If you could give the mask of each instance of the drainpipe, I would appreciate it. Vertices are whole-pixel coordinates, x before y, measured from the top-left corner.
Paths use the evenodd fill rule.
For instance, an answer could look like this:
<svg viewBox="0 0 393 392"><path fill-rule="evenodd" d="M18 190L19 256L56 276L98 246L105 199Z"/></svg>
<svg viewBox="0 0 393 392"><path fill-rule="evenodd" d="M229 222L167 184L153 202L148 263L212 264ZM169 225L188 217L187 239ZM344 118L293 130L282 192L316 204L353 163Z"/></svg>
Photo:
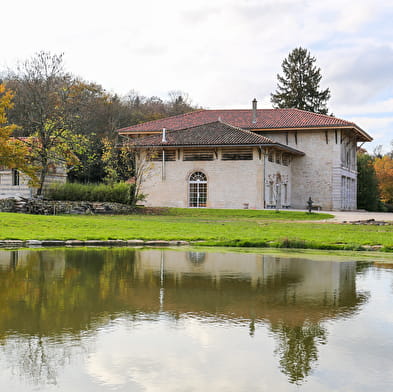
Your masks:
<svg viewBox="0 0 393 392"><path fill-rule="evenodd" d="M165 180L165 151L163 148L162 153L162 180Z"/></svg>
<svg viewBox="0 0 393 392"><path fill-rule="evenodd" d="M266 208L266 155L267 155L265 150L260 146L261 150L262 152L263 150L263 162L264 166L263 171L263 180L262 187L263 203L263 207Z"/></svg>
<svg viewBox="0 0 393 392"><path fill-rule="evenodd" d="M165 151L163 148L162 153L162 180L165 180ZM167 142L166 137L166 130L167 129L163 128L162 133L162 143L166 143Z"/></svg>

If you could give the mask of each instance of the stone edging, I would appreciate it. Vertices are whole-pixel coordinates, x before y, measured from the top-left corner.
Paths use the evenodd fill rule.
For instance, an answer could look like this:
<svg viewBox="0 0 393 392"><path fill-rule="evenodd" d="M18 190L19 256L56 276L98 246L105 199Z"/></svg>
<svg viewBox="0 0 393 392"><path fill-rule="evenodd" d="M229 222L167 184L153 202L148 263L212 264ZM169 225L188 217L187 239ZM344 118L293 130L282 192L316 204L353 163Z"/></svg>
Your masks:
<svg viewBox="0 0 393 392"><path fill-rule="evenodd" d="M19 240L0 240L0 248L6 249L15 248L23 248L60 247L94 246L95 247L103 246L118 247L153 246L183 246L191 244L187 241L173 240L174 241L153 240L147 241L135 239L137 240L88 240L84 241L76 240L25 240L27 241Z"/></svg>

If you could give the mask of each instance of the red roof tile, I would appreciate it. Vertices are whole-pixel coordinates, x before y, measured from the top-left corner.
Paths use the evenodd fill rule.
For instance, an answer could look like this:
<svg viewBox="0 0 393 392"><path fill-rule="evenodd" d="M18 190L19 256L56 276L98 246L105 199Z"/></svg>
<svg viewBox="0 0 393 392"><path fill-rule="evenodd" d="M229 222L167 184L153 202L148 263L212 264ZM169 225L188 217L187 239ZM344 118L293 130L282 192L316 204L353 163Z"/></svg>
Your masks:
<svg viewBox="0 0 393 392"><path fill-rule="evenodd" d="M160 131L164 128L171 130L176 130L183 129L219 120L237 127L248 129L262 129L266 130L283 129L289 129L331 127L352 127L358 131L366 140L372 140L370 136L354 123L330 116L326 115L309 112L297 109L257 109L256 122L252 122L253 113L252 109L238 110L200 110L176 116L161 119L135 125L117 130L121 134L126 134L130 132Z"/></svg>
<svg viewBox="0 0 393 392"><path fill-rule="evenodd" d="M165 142L162 141L163 136L161 132L159 135L153 135L135 139L132 140L132 144L138 147L165 147L209 146L221 146L258 145L256 146L264 145L275 146L280 149L290 151L295 154L304 155L301 151L285 146L266 137L219 121L216 121L211 123L199 125L194 127L190 127L185 129L168 131L166 133Z"/></svg>

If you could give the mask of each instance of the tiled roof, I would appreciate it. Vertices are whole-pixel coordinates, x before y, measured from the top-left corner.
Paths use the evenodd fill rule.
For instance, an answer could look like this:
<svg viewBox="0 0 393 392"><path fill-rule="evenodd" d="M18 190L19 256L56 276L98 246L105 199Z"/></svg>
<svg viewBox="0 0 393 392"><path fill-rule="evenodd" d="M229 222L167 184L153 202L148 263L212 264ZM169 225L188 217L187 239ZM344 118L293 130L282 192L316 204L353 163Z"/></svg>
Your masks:
<svg viewBox="0 0 393 392"><path fill-rule="evenodd" d="M161 141L163 137L162 132L157 135L148 136L131 140L133 144L138 147L164 147L208 146L228 146L251 145L273 145L278 148L290 151L302 155L303 153L299 151L283 145L268 138L254 133L250 131L238 128L220 121L214 121L214 122L178 130L166 131L166 142Z"/></svg>
<svg viewBox="0 0 393 392"><path fill-rule="evenodd" d="M160 131L164 128L171 130L178 130L187 128L220 120L231 125L245 129L262 129L266 130L283 129L289 129L331 127L352 127L359 131L367 140L372 138L354 123L330 116L326 115L309 112L297 109L258 109L256 112L256 121L253 123L253 113L252 109L238 110L201 110L148 122L135 125L117 130L121 134L126 134L130 132Z"/></svg>

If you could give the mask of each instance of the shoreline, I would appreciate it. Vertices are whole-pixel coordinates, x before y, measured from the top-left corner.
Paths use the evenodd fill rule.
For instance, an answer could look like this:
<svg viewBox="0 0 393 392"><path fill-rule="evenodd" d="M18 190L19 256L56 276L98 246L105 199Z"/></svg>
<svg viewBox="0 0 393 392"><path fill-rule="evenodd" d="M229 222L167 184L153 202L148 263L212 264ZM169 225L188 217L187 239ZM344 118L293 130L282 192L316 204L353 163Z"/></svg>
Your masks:
<svg viewBox="0 0 393 392"><path fill-rule="evenodd" d="M310 250L327 252L332 251L354 252L360 254L378 254L382 253L391 254L392 252L380 245L370 246L372 245L358 245L354 246L342 245L325 245L313 246L302 241L296 241L293 243L287 240L283 242L278 242L274 241L268 242L259 242L243 244L238 244L232 241L202 241L168 240L143 240L139 239L129 240L114 239L106 240L57 240L53 239L43 240L21 240L13 239L11 240L0 240L0 250L13 250L31 248L38 249L66 247L68 248L77 247L174 247L188 246L201 247L245 250L256 249L272 249L288 251L301 251Z"/></svg>

